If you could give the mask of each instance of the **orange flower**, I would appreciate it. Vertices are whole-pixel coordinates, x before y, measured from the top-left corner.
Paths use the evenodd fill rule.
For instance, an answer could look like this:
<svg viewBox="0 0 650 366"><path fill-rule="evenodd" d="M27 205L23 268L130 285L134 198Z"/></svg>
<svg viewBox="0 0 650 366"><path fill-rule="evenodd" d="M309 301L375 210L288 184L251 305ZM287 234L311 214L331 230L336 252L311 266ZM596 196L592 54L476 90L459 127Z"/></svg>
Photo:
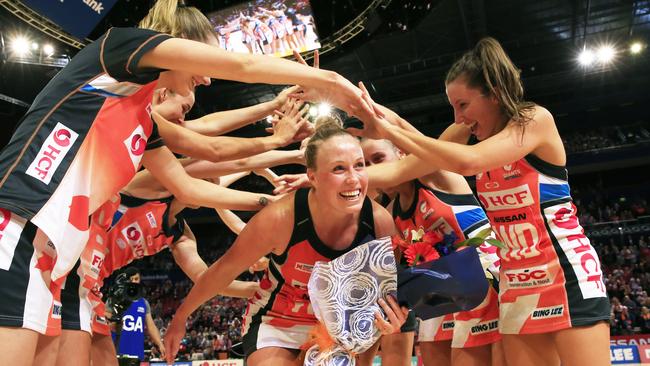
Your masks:
<svg viewBox="0 0 650 366"><path fill-rule="evenodd" d="M409 266L413 266L436 259L440 257L438 253L432 246L430 243L422 242L416 242L411 245L404 251L404 255L406 259Z"/></svg>

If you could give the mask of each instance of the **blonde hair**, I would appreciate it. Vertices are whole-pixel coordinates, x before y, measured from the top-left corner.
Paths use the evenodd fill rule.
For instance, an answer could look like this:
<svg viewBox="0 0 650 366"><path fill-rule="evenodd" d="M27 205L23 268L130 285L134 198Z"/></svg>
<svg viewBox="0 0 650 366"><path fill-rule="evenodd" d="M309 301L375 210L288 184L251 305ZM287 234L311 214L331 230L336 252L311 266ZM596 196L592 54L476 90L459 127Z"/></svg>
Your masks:
<svg viewBox="0 0 650 366"><path fill-rule="evenodd" d="M472 50L467 52L453 64L447 74L445 84L449 84L459 78L463 78L470 87L480 89L485 96L494 96L499 102L506 117L524 125L532 118L532 110L536 104L523 100L524 92L523 86L520 76L521 71L514 65L497 40L488 36L480 40Z"/></svg>
<svg viewBox="0 0 650 366"><path fill-rule="evenodd" d="M307 169L316 169L316 162L318 151L321 145L332 137L339 136L346 136L354 137L342 128L342 122L337 118L330 116L322 116L317 119L315 123L315 132L310 139L305 149L305 160Z"/></svg>
<svg viewBox="0 0 650 366"><path fill-rule="evenodd" d="M205 43L212 41L215 37L215 33L213 27L209 21L196 7L186 6L183 0L158 0L150 10L148 14L139 22L139 27L169 34L175 37L193 40Z"/></svg>

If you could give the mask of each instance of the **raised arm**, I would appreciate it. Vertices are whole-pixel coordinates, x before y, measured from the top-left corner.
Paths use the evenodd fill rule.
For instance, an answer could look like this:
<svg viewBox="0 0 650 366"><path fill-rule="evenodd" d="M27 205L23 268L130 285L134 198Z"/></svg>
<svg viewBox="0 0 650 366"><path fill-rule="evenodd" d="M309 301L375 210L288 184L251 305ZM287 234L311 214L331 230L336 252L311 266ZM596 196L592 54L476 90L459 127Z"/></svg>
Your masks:
<svg viewBox="0 0 650 366"><path fill-rule="evenodd" d="M537 107L535 115L525 129L512 121L500 132L474 145L469 146L457 143L439 140L416 134L399 128L379 119L375 121L377 126L387 138L406 150L418 156L433 167L458 173L467 176L475 174L516 161L532 153L549 162L556 162L560 165L565 165L565 157L552 147L559 138L553 119L549 112L541 107Z"/></svg>
<svg viewBox="0 0 650 366"><path fill-rule="evenodd" d="M216 136L227 133L262 119L272 114L276 110L282 108L287 100L289 94L296 91L298 87L292 87L284 90L272 100L248 107L232 110L217 112L206 115L197 119L184 121L182 125L187 128L198 133L211 136Z"/></svg>
<svg viewBox="0 0 650 366"><path fill-rule="evenodd" d="M283 119L278 123L279 127L274 130L274 135L254 138L242 138L221 136L211 137L200 134L167 121L155 111L152 115L158 127L160 134L169 148L173 151L191 157L215 162L242 158L268 151L291 143L295 135L299 130L301 125L306 122L297 120Z"/></svg>
<svg viewBox="0 0 650 366"><path fill-rule="evenodd" d="M221 176L235 172L258 170L285 164L304 164L304 155L302 150L272 150L263 153L240 159L219 162L199 161L195 161L187 165L185 169L191 176L198 178L209 178Z"/></svg>
<svg viewBox="0 0 650 366"><path fill-rule="evenodd" d="M173 195L182 202L188 205L216 208L228 208L238 210L259 210L268 202L275 200L273 196L234 190L227 188L202 180L190 177L178 161L165 146L157 149L146 151L141 162L161 184Z"/></svg>
<svg viewBox="0 0 650 366"><path fill-rule="evenodd" d="M178 350L179 344L185 332L185 323L190 314L206 301L218 294L240 274L246 270L261 257L273 251L281 252L290 238L293 225L293 212L291 208L294 200L288 198L266 208L254 216L235 241L230 249L218 260L213 264L194 286L178 309L168 329L165 339L165 344L168 350L167 360L172 361Z"/></svg>
<svg viewBox="0 0 650 366"><path fill-rule="evenodd" d="M150 67L168 70L175 70L184 71L194 75L252 83L261 83L285 85L298 85L320 89L319 97L329 99L331 103L339 108L349 112L360 107L362 103L360 90L344 78L334 72L316 69L283 59L260 55L230 52L195 41L176 38L172 38L164 41L145 54L140 60L138 66L142 68ZM191 81L179 81L172 86L183 96L190 92L195 84Z"/></svg>

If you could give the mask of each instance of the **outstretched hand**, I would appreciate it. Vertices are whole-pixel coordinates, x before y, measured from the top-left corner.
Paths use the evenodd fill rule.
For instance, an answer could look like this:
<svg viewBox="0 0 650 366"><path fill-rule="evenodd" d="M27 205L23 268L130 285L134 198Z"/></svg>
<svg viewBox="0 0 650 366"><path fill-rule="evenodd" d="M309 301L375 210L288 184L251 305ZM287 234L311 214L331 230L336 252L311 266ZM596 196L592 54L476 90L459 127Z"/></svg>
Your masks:
<svg viewBox="0 0 650 366"><path fill-rule="evenodd" d="M273 193L277 195L289 193L298 189L306 187L310 187L309 179L306 174L302 173L303 174L286 174L280 176L274 180L274 184L277 188L274 189Z"/></svg>
<svg viewBox="0 0 650 366"><path fill-rule="evenodd" d="M304 117L307 113L309 109L309 105L303 103L302 101L294 99L289 99L285 105L285 110L284 112L277 110L275 112L275 117L272 123L273 125L272 130L274 135L278 137L287 144L299 141L313 134L313 125Z"/></svg>
<svg viewBox="0 0 650 366"><path fill-rule="evenodd" d="M359 82L359 87L362 92L362 97L365 107L362 114L356 116L362 121L364 125L362 129L350 127L346 130L352 134L352 135L357 136L365 137L373 139L381 139L385 138L384 132L391 125L384 117L384 115L377 104L373 101L363 83Z"/></svg>
<svg viewBox="0 0 650 366"><path fill-rule="evenodd" d="M166 354L165 359L168 364L173 364L180 347L180 343L185 335L185 319L181 319L176 316L174 316L165 333L164 340L163 344L166 350Z"/></svg>

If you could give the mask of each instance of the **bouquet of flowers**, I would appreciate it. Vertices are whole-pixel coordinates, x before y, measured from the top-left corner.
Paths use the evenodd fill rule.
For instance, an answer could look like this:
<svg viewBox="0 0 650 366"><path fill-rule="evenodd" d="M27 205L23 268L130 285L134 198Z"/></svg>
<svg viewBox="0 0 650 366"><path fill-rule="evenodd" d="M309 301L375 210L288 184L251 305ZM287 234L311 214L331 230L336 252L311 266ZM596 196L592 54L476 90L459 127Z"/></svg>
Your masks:
<svg viewBox="0 0 650 366"><path fill-rule="evenodd" d="M492 233L491 228L487 228L481 231L474 237L458 243L456 243L458 238L454 232L444 235L437 231L433 230L426 232L421 228L417 230L411 230L408 240L401 238L399 234L392 237L393 250L396 252L396 258L401 264L411 267L427 262L432 261L451 254L461 247L477 247L485 243L501 248L505 247L503 243L488 236Z"/></svg>
<svg viewBox="0 0 650 366"><path fill-rule="evenodd" d="M488 283L477 250L457 250L462 247L477 247L485 243L499 247L503 247L502 243L489 237L492 229L488 228L480 232L473 238L456 243L458 238L454 233L444 235L434 231L426 232L422 229L410 231L407 241L397 236L392 238L393 247L396 259L402 264L402 269L398 273L398 300L413 309L418 317L424 320L459 311L469 310L479 305L485 297L488 289Z"/></svg>

